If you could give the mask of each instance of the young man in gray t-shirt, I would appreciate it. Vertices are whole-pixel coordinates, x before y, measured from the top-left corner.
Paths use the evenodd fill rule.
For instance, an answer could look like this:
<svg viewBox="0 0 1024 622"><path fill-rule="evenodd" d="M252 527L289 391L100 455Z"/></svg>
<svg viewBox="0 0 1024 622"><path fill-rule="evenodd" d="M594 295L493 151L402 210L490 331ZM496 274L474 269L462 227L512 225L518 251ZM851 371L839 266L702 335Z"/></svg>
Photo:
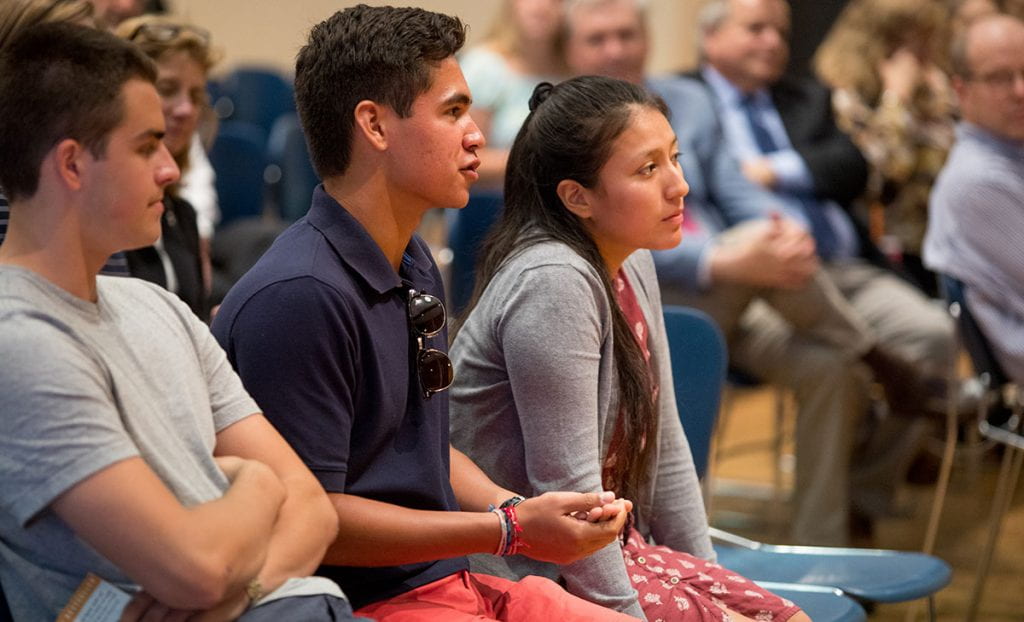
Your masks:
<svg viewBox="0 0 1024 622"><path fill-rule="evenodd" d="M25 31L0 57L0 182L12 202L8 238L0 250L0 540L0 579L16 620L53 620L89 572L135 595L123 619L184 619L188 612L207 612L201 619L234 620L259 600L244 619L351 619L350 609L336 585L321 579L301 579L313 571L337 532L337 518L324 492L291 449L259 413L206 328L174 296L139 280L96 277L110 253L152 244L159 235L163 193L178 177L178 169L161 140L165 128L152 63L132 46L108 34L78 26L52 24ZM288 593L308 595L301 599L273 600Z"/></svg>

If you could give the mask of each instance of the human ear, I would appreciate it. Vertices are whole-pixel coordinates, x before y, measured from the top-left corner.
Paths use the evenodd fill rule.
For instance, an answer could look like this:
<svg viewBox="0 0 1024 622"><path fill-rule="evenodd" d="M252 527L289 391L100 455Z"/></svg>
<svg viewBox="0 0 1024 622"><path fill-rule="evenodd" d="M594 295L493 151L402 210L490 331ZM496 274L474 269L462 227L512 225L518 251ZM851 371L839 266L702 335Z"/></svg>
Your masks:
<svg viewBox="0 0 1024 622"><path fill-rule="evenodd" d="M84 182L84 178L88 170L88 163L86 159L89 153L82 144L73 139L68 138L59 142L50 152L45 159L54 170L57 178L70 189L77 190L81 188Z"/></svg>
<svg viewBox="0 0 1024 622"><path fill-rule="evenodd" d="M387 147L387 138L384 125L382 121L382 110L380 106L371 100L362 100L356 106L354 110L355 125L356 131L360 133L375 150L384 151Z"/></svg>
<svg viewBox="0 0 1024 622"><path fill-rule="evenodd" d="M950 81L950 85L956 96L958 103L963 101L965 97L966 87L966 82L964 78L958 75L953 75Z"/></svg>
<svg viewBox="0 0 1024 622"><path fill-rule="evenodd" d="M586 219L592 217L592 211L587 190L579 182L569 179L564 179L556 186L556 192L565 207L573 214L582 219Z"/></svg>

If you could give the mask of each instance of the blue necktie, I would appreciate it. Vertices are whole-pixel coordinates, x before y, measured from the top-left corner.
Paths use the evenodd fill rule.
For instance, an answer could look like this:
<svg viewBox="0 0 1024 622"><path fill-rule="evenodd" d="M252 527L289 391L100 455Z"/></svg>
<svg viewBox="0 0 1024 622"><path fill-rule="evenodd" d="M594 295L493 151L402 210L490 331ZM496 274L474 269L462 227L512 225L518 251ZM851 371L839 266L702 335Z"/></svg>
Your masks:
<svg viewBox="0 0 1024 622"><path fill-rule="evenodd" d="M802 195L797 197L800 201L814 237L819 256L827 260L834 257L838 243L836 234L824 211L824 205L812 197ZM741 98L741 107L744 112L756 143L762 154L768 154L780 150L768 129L762 122L755 108L755 99L752 94Z"/></svg>

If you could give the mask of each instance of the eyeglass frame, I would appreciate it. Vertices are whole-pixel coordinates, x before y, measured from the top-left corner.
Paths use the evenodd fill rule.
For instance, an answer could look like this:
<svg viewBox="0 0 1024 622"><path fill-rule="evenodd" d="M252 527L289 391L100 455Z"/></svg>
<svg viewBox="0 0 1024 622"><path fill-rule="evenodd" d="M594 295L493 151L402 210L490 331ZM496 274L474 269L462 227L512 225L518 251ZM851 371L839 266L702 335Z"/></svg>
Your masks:
<svg viewBox="0 0 1024 622"><path fill-rule="evenodd" d="M415 338L417 346L416 361L416 372L424 398L429 399L432 395L447 390L454 382L454 369L450 358L444 351L427 347L425 340L441 333L447 322L447 313L443 301L427 292L410 287L407 291L406 312L407 319L411 334ZM424 297L434 298L441 309L441 320L438 327L432 330L424 330L417 326L414 318L413 307L415 299ZM448 381L444 386L436 388L427 387L423 380L425 360L427 356L436 356L438 361L449 370Z"/></svg>
<svg viewBox="0 0 1024 622"><path fill-rule="evenodd" d="M203 45L209 46L211 41L211 35L209 31L200 27L188 24L184 24L153 22L139 24L126 39L129 41L135 42L138 36L147 31L156 31L161 30L171 33L167 38L149 36L146 40L156 43L170 43L176 39L184 33L189 33L193 34L201 41Z"/></svg>
<svg viewBox="0 0 1024 622"><path fill-rule="evenodd" d="M1009 70L1000 70L988 73L984 75L976 75L972 72L964 78L968 81L979 82L993 88L1006 90L1013 87L1018 79L1024 80L1024 68Z"/></svg>

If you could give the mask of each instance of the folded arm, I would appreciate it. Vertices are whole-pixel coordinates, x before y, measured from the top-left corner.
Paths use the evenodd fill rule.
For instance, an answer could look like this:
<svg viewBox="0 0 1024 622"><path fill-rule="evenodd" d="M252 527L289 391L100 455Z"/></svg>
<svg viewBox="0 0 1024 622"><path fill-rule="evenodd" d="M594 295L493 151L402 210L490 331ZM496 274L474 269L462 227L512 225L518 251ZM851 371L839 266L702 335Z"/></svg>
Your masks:
<svg viewBox="0 0 1024 622"><path fill-rule="evenodd" d="M214 607L230 595L242 590L257 574L266 559L269 540L286 494L280 481L269 468L255 461L239 460L230 476L232 484L221 498L191 507L184 507L142 459L137 457L117 462L80 482L55 500L51 508L84 540L121 569L147 592L166 605L177 609L200 610Z"/></svg>
<svg viewBox="0 0 1024 622"><path fill-rule="evenodd" d="M267 558L257 577L265 591L276 589L288 578L306 576L314 572L337 533L337 517L322 487L292 449L262 415L253 415L226 428L218 434L214 454L234 456L256 460L270 467L283 484L286 495L267 545Z"/></svg>

